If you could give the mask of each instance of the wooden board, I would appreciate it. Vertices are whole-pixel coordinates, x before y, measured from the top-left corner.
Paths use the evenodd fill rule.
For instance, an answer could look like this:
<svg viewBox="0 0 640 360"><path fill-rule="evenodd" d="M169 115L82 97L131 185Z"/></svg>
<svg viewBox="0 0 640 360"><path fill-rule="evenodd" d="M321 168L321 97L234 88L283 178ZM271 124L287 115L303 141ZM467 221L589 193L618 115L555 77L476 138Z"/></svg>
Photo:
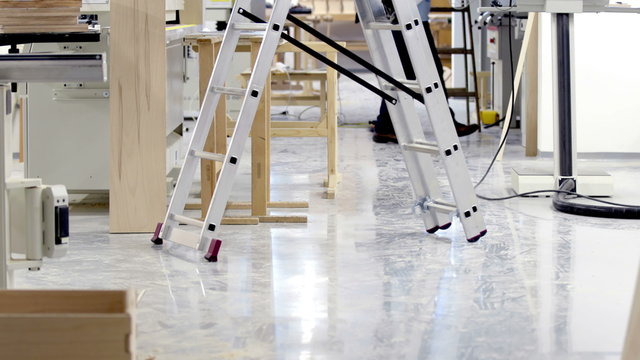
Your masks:
<svg viewBox="0 0 640 360"><path fill-rule="evenodd" d="M0 8L0 16L7 16L30 17L36 17L59 16L77 16L80 12L80 7L64 7L62 8Z"/></svg>
<svg viewBox="0 0 640 360"><path fill-rule="evenodd" d="M82 0L42 0L22 1L6 0L2 0L0 3L0 8L54 8L67 7L80 8L82 4Z"/></svg>
<svg viewBox="0 0 640 360"><path fill-rule="evenodd" d="M15 33L38 33L61 32L83 32L88 31L88 24L77 24L75 25L14 25L0 26L0 33L6 33L4 34Z"/></svg>
<svg viewBox="0 0 640 360"><path fill-rule="evenodd" d="M167 194L165 180L165 159L166 149L165 126L166 118L165 101L166 87L165 20L164 1L161 6L157 0L111 0L111 6L110 105L110 232L116 233L152 232L165 215Z"/></svg>
<svg viewBox="0 0 640 360"><path fill-rule="evenodd" d="M0 26L15 25L27 26L46 25L77 25L77 16L57 16L35 17L29 17L6 15L0 14ZM84 30L86 31L87 27L86 24Z"/></svg>

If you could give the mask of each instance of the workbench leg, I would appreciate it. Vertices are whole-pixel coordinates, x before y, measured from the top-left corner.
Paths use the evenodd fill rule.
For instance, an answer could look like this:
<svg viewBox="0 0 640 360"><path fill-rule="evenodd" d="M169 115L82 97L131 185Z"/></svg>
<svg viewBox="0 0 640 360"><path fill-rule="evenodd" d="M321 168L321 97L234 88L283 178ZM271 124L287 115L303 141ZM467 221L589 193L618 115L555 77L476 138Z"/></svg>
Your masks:
<svg viewBox="0 0 640 360"><path fill-rule="evenodd" d="M270 119L271 75L269 74L267 78L259 106L254 121L251 134L252 168L252 216L266 216L270 187L270 160L269 156L270 144ZM260 46L259 42L252 42L251 49L251 65L255 64Z"/></svg>
<svg viewBox="0 0 640 360"><path fill-rule="evenodd" d="M204 39L198 42L199 62L199 92L201 105L208 90L209 81L220 48L221 42L214 43L208 39ZM207 137L204 148L205 152L224 154L226 153L226 100L224 96L221 96L214 117L213 124ZM202 217L205 217L210 204L218 175L221 169L221 163L208 160L201 160L201 211Z"/></svg>
<svg viewBox="0 0 640 360"><path fill-rule="evenodd" d="M338 180L338 171L337 167L338 157L338 142L337 95L338 91L337 74L336 70L327 67L327 110L326 114L327 118L327 149L328 163L327 198L331 199L335 198L335 194ZM337 62L337 53L333 52L329 54L330 61Z"/></svg>

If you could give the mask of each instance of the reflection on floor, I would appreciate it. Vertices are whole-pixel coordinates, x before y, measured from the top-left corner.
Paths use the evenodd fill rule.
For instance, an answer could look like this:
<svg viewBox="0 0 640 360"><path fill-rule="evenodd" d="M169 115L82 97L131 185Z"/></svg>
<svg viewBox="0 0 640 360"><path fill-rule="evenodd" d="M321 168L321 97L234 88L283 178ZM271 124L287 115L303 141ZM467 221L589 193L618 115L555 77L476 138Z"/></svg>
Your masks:
<svg viewBox="0 0 640 360"><path fill-rule="evenodd" d="M71 249L67 257L47 261L41 272L16 274L17 288L133 288L142 292L137 317L139 359L589 359L618 359L621 350L640 253L640 221L607 220L572 216L553 212L549 198L539 198L481 203L490 233L477 244L468 244L458 223L437 235L427 235L419 218L412 214L412 194L397 145L372 144L367 128L341 128L340 133L340 169L342 177L337 200L321 199L325 143L319 139L275 139L272 147L274 164L273 200L309 200L308 224L263 224L256 226L224 226L219 236L224 242L219 263L206 263L198 253L175 246L151 247L148 235L109 235L107 213L73 213ZM640 204L640 192L635 183L640 167L638 159L590 160L592 166L605 168L616 177L616 200ZM479 179L488 164L497 142L498 128L461 139L473 179ZM525 159L516 135L503 162L499 163L479 192L488 195L505 195L510 182L508 172L511 166L540 163L540 159ZM373 118L377 109L368 102L345 98L341 104L349 122L364 122ZM248 161L244 161L233 198L248 199ZM280 210L274 213L292 214L297 211Z"/></svg>

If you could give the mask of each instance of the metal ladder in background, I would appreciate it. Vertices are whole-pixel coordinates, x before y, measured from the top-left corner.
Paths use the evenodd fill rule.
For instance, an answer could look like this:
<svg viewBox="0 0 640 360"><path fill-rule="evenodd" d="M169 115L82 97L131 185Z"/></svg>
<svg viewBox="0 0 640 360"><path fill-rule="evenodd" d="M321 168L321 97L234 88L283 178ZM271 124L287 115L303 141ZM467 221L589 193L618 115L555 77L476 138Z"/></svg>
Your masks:
<svg viewBox="0 0 640 360"><path fill-rule="evenodd" d="M413 91L413 95L378 75L380 87L397 100L397 104L388 103L389 112L405 161L413 187L417 206L421 211L427 232L432 233L440 229L447 229L451 224L451 215L458 215L469 242L475 242L486 234L486 228L477 204L477 200L453 121L434 60L434 56L431 52L416 2L412 0L356 0L356 6L366 40L374 65ZM401 31L404 39L417 80L412 81L406 80L398 52L391 31ZM445 168L453 197L454 203L444 201L431 156L440 156ZM436 142L427 142L414 103L414 99L420 100L426 107ZM392 17L390 11L396 11Z"/></svg>
<svg viewBox="0 0 640 360"><path fill-rule="evenodd" d="M393 1L401 25L390 23L380 0L355 1L372 57L379 70L367 63L365 67L377 73L382 90L375 88L352 73L327 59L282 32L286 18L350 57L357 56L288 14L291 0L275 0L269 22L265 23L248 11L250 0L236 0L208 87L183 167L179 176L164 222L158 225L151 242L161 244L166 240L200 250L206 250L205 259L215 262L222 242L214 237L224 213L245 144L249 134L280 38L288 41L351 78L388 101L390 114L400 143L416 198L416 205L420 210L428 233L451 226L451 214L458 214L469 242L475 242L486 233L484 222L476 204L476 198L449 110L415 3L404 0ZM203 149L220 96L225 95L243 96L243 100L235 129L226 154L205 153ZM187 199L200 159L219 161L223 164L207 214L203 222L183 215ZM241 35L247 32L262 31L264 37L246 89L232 89L224 86L235 49ZM402 30L417 77L418 81L394 80L402 77L399 56L390 30ZM431 158L432 153L442 155L454 198L456 203L448 203L443 200L441 190ZM438 143L427 142L414 105L414 98L426 103ZM199 233L187 231L180 228L180 224L200 227ZM365 62L359 57L359 63Z"/></svg>

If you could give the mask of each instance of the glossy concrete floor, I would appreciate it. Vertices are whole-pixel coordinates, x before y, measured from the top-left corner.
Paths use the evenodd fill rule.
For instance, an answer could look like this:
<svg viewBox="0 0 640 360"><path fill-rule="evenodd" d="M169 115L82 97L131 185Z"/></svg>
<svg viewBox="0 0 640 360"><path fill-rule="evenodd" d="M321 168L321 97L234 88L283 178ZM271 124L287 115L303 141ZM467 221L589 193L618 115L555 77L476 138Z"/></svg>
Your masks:
<svg viewBox="0 0 640 360"><path fill-rule="evenodd" d="M547 198L519 199L502 202L480 202L490 233L478 243L468 244L458 223L437 235L427 235L419 218L412 214L412 194L397 145L373 144L366 128L340 128L340 168L342 179L336 200L322 199L325 143L322 139L276 139L273 143L273 200L309 200L309 210L281 210L273 213L309 215L309 223L221 227L220 237L224 242L219 263L206 263L200 254L176 246L152 247L148 235L110 235L106 213L73 212L71 250L66 258L47 260L42 272L16 274L17 288L134 288L141 294L136 318L138 359L587 359L619 359L640 256L640 221L595 219L556 213ZM616 200L640 204L640 190L637 186L640 162L637 157L608 157L585 162L613 173L616 183ZM503 162L499 163L478 192L487 195L507 195L510 166L549 163L545 158L525 159L516 131ZM474 181L480 178L496 148L498 129L493 129L461 139ZM342 107L346 123L364 122L376 115L376 99L354 95L356 88L346 82L342 90ZM248 199L248 164L245 160L232 198Z"/></svg>

